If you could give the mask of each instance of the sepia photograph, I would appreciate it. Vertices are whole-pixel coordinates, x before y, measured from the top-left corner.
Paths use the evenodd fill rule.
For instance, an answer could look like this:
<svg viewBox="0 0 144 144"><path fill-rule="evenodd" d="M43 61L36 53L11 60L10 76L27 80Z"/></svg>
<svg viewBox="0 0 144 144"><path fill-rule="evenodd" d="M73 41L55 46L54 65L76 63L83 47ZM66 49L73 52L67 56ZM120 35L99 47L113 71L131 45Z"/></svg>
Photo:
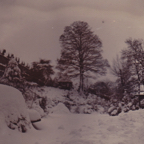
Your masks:
<svg viewBox="0 0 144 144"><path fill-rule="evenodd" d="M60 0L0 0L0 144L144 144L144 0Z"/></svg>

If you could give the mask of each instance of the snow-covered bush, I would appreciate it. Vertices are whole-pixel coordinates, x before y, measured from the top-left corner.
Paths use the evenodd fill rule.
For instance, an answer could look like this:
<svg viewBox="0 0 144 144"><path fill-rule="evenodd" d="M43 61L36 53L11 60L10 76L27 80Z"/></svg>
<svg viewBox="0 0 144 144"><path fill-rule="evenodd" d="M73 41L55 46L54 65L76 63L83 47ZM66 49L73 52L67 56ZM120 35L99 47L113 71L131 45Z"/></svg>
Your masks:
<svg viewBox="0 0 144 144"><path fill-rule="evenodd" d="M43 96L39 102L40 107L45 111L43 112L47 112L48 99L46 96L44 98Z"/></svg>
<svg viewBox="0 0 144 144"><path fill-rule="evenodd" d="M92 94L87 94L87 96L83 96L79 95L78 91L76 90L72 90L68 92L68 96L64 97L66 98L64 102L63 102L72 113L91 113L95 111L99 112L100 113L107 113L107 109L109 108L109 101L107 101L103 98L96 96L98 95Z"/></svg>
<svg viewBox="0 0 144 144"><path fill-rule="evenodd" d="M40 111L40 115L42 116L46 115L43 113L45 112L47 113L48 112L48 108L47 106L48 102L47 102L48 100L46 96L43 96L42 91L43 91L40 87L36 86L32 86L28 88L23 92L23 95L25 99L27 105L29 109L33 109L32 108L38 111L39 113Z"/></svg>
<svg viewBox="0 0 144 144"><path fill-rule="evenodd" d="M21 79L21 71L19 67L18 68L18 64L14 58L10 59L10 60L5 70L3 77L8 79L10 81L14 80L15 77L16 79L16 77L20 79Z"/></svg>
<svg viewBox="0 0 144 144"><path fill-rule="evenodd" d="M14 87L20 90L21 91L23 91L24 85L24 81L21 76L21 71L16 60L13 58L11 58L10 61L9 60L7 67L6 65L5 71L3 75L0 80L0 83L3 84L9 85Z"/></svg>
<svg viewBox="0 0 144 144"><path fill-rule="evenodd" d="M130 110L135 111L133 110L138 110L140 106L139 105L139 101L138 97L134 97L130 98L131 97L124 96L122 100L120 101L113 99L109 102L111 103L110 105L107 112L109 113L107 114L114 116L120 114L122 112L126 113L130 111Z"/></svg>
<svg viewBox="0 0 144 144"><path fill-rule="evenodd" d="M30 121L26 106L25 101L21 93L16 89L9 86L4 85L0 85L0 115L5 118L5 121L8 127L12 129L17 129L22 132L26 132L30 127Z"/></svg>

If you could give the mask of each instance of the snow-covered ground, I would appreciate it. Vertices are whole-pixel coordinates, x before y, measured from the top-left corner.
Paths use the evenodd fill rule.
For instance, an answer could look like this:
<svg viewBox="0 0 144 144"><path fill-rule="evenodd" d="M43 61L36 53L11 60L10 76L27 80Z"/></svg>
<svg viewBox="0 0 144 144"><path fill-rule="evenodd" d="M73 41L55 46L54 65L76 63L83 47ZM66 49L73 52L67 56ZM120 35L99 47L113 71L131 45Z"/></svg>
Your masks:
<svg viewBox="0 0 144 144"><path fill-rule="evenodd" d="M42 89L38 91L36 88L35 93L43 97L47 96L48 98L53 99L58 99L63 100L63 96L66 96L68 94L68 90L65 90L52 87L48 87L44 86L46 87L42 87Z"/></svg>
<svg viewBox="0 0 144 144"><path fill-rule="evenodd" d="M6 127L0 127L0 143L3 144L134 144L138 143L139 144L143 144L144 140L144 136L143 138L144 132L144 111L142 110L138 110L140 111L136 111L127 113L123 113L118 116L114 117L109 116L107 115L94 113L89 115L90 114L51 114L45 118L43 118L41 122L35 123L35 127L36 127L40 130L36 130L33 128L26 133L21 133L17 131L11 130Z"/></svg>
<svg viewBox="0 0 144 144"><path fill-rule="evenodd" d="M70 113L66 107L61 103L56 106L57 107L52 108L51 113L45 117L39 122L35 123L31 127L27 129L26 133L22 133L17 129L13 130L7 127L7 120L11 121L11 118L17 118L22 114L27 116L27 110L25 106L24 101L20 92L13 88L5 86L0 86L0 144L136 144L136 143L140 144L144 144L144 110L142 109L135 111L130 111L127 113L122 113L118 116L113 117L106 114L102 114L95 112L91 114L74 114ZM58 95L58 92L53 92L50 94L54 96ZM32 110L31 112L33 115L34 113ZM63 95L60 92L59 95Z"/></svg>

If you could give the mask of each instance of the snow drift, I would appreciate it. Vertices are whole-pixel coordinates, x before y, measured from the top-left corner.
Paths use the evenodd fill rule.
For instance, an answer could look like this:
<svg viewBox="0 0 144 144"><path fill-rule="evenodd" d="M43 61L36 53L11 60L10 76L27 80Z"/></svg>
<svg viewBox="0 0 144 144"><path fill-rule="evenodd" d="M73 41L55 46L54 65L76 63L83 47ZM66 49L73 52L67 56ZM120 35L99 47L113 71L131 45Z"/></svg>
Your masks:
<svg viewBox="0 0 144 144"><path fill-rule="evenodd" d="M30 127L30 121L29 117L25 103L25 101L21 93L21 92L14 88L9 86L3 85L0 84L0 116L3 120L3 123L2 121L1 125L5 125L6 124L9 128L13 129L17 129L22 132L26 132Z"/></svg>

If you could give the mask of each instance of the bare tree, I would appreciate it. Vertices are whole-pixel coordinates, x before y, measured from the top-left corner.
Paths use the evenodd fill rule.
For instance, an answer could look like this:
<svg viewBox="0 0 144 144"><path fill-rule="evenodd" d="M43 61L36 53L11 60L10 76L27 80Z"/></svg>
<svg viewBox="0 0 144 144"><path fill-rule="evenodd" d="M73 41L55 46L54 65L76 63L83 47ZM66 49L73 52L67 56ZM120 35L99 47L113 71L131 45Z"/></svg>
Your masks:
<svg viewBox="0 0 144 144"><path fill-rule="evenodd" d="M106 69L109 65L107 60L103 59L102 54L101 56L102 51L101 46L102 48L102 43L98 36L93 33L86 22L81 21L77 21L68 26L66 26L64 30L64 32L60 37L60 42L62 47L61 56L59 60L58 58L58 64L57 68L59 68L63 73L67 73L70 77L78 77L79 75L80 85L80 90L84 91L83 90L84 82L84 78L87 77L92 77L91 73L94 73L100 75L105 75L106 73Z"/></svg>
<svg viewBox="0 0 144 144"><path fill-rule="evenodd" d="M119 95L120 93L123 98L124 92L126 89L128 93L131 93L133 91L135 83L135 78L133 76L131 69L131 65L128 61L121 58L120 59L118 55L116 58L116 59L113 60L113 64L111 68L111 70L112 74L116 76L117 78L118 87Z"/></svg>
<svg viewBox="0 0 144 144"><path fill-rule="evenodd" d="M130 37L130 39L126 40L126 44L128 45L127 49L125 49L122 51L122 55L123 59L127 60L131 66L133 77L134 75L137 80L138 90L140 93L140 84L141 82L144 78L144 53L143 40L139 39L134 39L133 41Z"/></svg>

